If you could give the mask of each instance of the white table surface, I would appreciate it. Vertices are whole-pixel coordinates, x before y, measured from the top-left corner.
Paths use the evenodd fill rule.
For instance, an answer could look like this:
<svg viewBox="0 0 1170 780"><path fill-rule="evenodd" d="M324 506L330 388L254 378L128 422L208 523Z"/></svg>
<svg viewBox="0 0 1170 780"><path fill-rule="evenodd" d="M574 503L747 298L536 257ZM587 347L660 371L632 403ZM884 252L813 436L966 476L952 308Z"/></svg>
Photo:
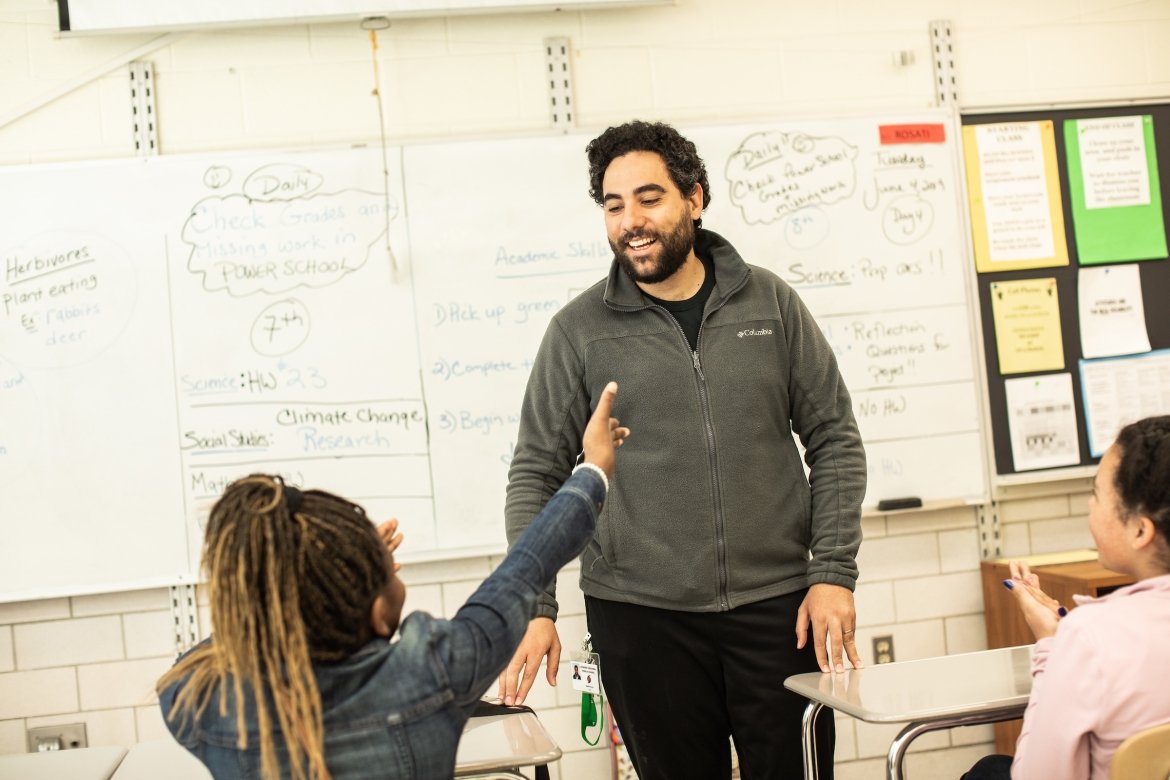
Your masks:
<svg viewBox="0 0 1170 780"><path fill-rule="evenodd" d="M562 752L537 717L531 713L521 712L470 719L465 727L456 755L456 776L478 774L509 768L551 763L559 759ZM156 780L210 780L211 775L204 765L174 740L163 739L143 742L132 747L128 753L122 748L104 749L117 752L106 774L70 774L56 771L66 765L60 762L43 764L49 771L43 774L5 774L3 759L39 758L33 754L0 757L0 780L22 780L26 777L49 780ZM62 756L89 752L85 750L61 751ZM72 756L78 765L87 764L77 756Z"/></svg>
<svg viewBox="0 0 1170 780"><path fill-rule="evenodd" d="M820 708L828 707L872 723L908 723L891 743L887 757L886 780L903 780L902 761L911 741L927 731L1008 720L1020 717L1026 707L1032 684L1030 670L1032 646L1028 645L873 666L837 674L810 673L792 676L785 680L785 687L810 699L802 724L802 738L806 780L814 780L817 776L813 722Z"/></svg>
<svg viewBox="0 0 1170 780"><path fill-rule="evenodd" d="M127 752L125 748L109 746L4 755L0 756L0 780L109 780Z"/></svg>
<svg viewBox="0 0 1170 780"><path fill-rule="evenodd" d="M922 722L976 714L1025 705L1031 689L1030 663L1032 646L1028 645L871 666L838 674L808 673L787 678L785 687L810 699L868 722Z"/></svg>
<svg viewBox="0 0 1170 780"><path fill-rule="evenodd" d="M562 752L535 715L527 712L471 718L467 723L457 750L455 775L459 777L515 767L547 764L559 759Z"/></svg>
<svg viewBox="0 0 1170 780"><path fill-rule="evenodd" d="M202 762L174 740L164 739L144 741L132 746L113 776L113 780L211 780L212 775Z"/></svg>

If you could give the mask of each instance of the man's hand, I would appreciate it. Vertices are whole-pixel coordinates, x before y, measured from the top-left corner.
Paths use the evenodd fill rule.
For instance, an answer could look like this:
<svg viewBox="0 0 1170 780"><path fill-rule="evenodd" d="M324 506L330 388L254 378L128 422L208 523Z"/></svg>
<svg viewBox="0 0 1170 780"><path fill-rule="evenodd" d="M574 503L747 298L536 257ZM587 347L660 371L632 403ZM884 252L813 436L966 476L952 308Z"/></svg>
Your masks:
<svg viewBox="0 0 1170 780"><path fill-rule="evenodd" d="M522 704L534 682L542 659L547 655L546 678L549 684L555 687L561 652L561 645L554 621L545 617L537 617L530 621L528 628L512 660L500 676L498 696L509 706Z"/></svg>
<svg viewBox="0 0 1170 780"><path fill-rule="evenodd" d="M797 649L803 649L808 639L808 624L812 622L814 647L818 663L823 674L833 670L840 673L845 671L842 656L842 647L854 668L861 668L863 664L857 651L855 640L856 618L853 594L848 588L824 583L811 585L798 611L796 627ZM831 646L832 668L829 663L826 647L827 641Z"/></svg>

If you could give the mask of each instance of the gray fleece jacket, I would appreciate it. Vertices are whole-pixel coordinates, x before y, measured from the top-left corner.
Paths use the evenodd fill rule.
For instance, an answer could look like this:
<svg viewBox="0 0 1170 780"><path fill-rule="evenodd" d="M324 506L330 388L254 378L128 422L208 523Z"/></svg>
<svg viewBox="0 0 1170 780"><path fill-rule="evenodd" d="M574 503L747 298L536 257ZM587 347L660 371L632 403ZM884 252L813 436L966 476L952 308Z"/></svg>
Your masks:
<svg viewBox="0 0 1170 780"><path fill-rule="evenodd" d="M733 247L718 234L699 229L696 236L696 253L714 261L716 284L707 303L695 352L668 310L650 303L614 261L607 279L582 292L555 315L544 336L525 393L518 439L510 469L505 514L510 545L570 474L581 448L582 432L606 382L616 380L620 387L614 414L633 431L618 454L617 472L592 540L582 554L580 584L584 593L598 598L682 611L722 611L824 582L854 588L857 576L855 557L861 541L860 512L867 476L864 451L847 391L829 343L795 292L772 272L746 264ZM550 589L538 603L537 616L556 617L555 593ZM800 437L809 471L807 479L792 432Z"/></svg>

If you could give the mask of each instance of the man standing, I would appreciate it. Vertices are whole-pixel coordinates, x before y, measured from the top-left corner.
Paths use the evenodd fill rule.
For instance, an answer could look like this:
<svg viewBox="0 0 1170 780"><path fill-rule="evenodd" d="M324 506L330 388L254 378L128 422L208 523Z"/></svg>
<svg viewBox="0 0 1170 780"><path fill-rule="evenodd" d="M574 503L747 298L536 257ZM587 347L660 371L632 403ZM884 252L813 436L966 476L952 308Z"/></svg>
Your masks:
<svg viewBox="0 0 1170 780"><path fill-rule="evenodd" d="M801 777L800 723L805 700L783 689L783 679L796 672L843 670L843 653L858 666L853 595L866 471L863 445L831 347L795 292L774 274L746 263L725 239L699 227L710 196L706 170L693 144L668 125L636 121L608 129L587 146L592 198L603 208L608 239L615 256L608 277L576 297L552 318L528 381L507 493L506 526L512 542L572 471L591 409L609 378L622 384L616 415L637 432L623 447L623 468L580 564L588 623L606 692L641 780L730 777L729 734L734 738L744 779ZM500 693L509 704L524 700L546 655L548 681L554 685L561 645L554 623L557 606L552 590L544 596L511 665L501 675ZM818 722L818 751L822 777L832 776L832 717ZM797 432L805 449L807 479L791 432Z"/></svg>

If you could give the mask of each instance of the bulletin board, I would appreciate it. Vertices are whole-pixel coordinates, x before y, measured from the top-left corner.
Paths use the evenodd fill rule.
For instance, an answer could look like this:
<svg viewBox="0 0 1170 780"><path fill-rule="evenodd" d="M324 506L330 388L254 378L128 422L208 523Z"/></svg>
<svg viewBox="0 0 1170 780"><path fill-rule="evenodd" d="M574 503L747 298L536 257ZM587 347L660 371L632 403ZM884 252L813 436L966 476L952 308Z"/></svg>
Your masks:
<svg viewBox="0 0 1170 780"><path fill-rule="evenodd" d="M997 483L1030 478L1040 481L1082 474L1095 464L1110 439L1100 430L1095 436L1089 421L1095 414L1100 426L1102 416L1095 411L1087 418L1085 404L1085 383L1110 360L1127 361L1127 356L1094 359L1085 365L1079 304L1079 271L1084 265L1085 242L1078 243L1073 187L1070 183L1070 151L1067 147L1064 124L1071 120L1143 116L1152 117L1163 226L1170 223L1170 111L1170 104L1026 110L962 115L964 127L1049 120L1053 125L1064 239L1068 254L1068 264L1041 268L980 272L976 277L995 473ZM1003 370L998 350L993 301L994 291L1029 280L1054 279L1058 305L1063 369L1016 373ZM1011 411L1007 391L1007 380L1046 377L1058 372L1070 373L1076 428L1075 461L1065 466L1030 468L1028 462L1017 464L1014 452L1023 452L1024 429L1017 430L1017 449L1013 451ZM1130 259L1108 264L1115 268L1137 268L1151 355L1170 348L1170 260L1153 254L1141 259ZM1141 377L1128 388L1134 395L1132 408L1161 409L1161 413L1170 413L1170 372L1136 370L1125 374L1123 380ZM1040 432L1031 440L1038 448L1049 434ZM1109 242L1112 238L1108 232L1098 231L1099 241ZM1125 422L1125 411L1120 409L1118 419ZM1017 420L1024 413L1016 406Z"/></svg>

